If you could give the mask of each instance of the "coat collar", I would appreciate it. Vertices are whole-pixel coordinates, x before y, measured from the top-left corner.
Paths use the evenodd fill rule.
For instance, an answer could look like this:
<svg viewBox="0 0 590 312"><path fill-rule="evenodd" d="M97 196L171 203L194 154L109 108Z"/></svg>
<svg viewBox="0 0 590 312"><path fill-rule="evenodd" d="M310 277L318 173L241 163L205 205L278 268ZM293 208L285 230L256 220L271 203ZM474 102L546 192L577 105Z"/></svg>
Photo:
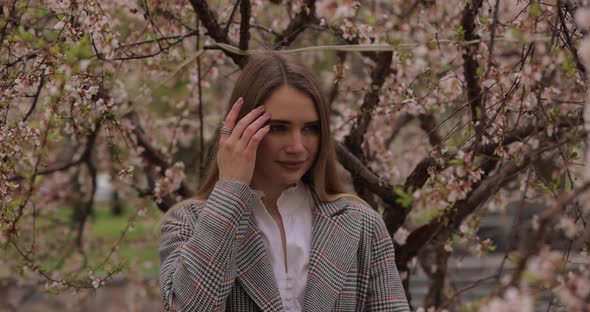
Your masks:
<svg viewBox="0 0 590 312"><path fill-rule="evenodd" d="M304 298L303 311L331 311L355 257L360 235L361 225L360 215L351 210L344 209L348 206L345 200L340 199L332 202L324 202L312 191L311 193L314 201L312 242L308 278ZM283 311L282 303L270 261L254 219L248 208L244 218L248 225L244 235L240 240L237 252L237 279L248 294L263 311Z"/></svg>
<svg viewBox="0 0 590 312"><path fill-rule="evenodd" d="M345 200L339 199L332 202L321 201L315 192L312 192L315 204L315 208L313 216L313 224L312 247L310 257L310 264L307 285L305 290L303 311L332 311L339 293L345 281L346 275L355 259L361 232L361 223L360 216L355 210L345 209L348 205Z"/></svg>
<svg viewBox="0 0 590 312"><path fill-rule="evenodd" d="M247 227L243 237L238 237L238 248L236 256L237 276L237 280L249 296L262 311L275 312L283 311L280 295L272 267L270 263L269 257L265 248L258 228L255 222L251 209L249 208L245 210L242 220L246 220Z"/></svg>

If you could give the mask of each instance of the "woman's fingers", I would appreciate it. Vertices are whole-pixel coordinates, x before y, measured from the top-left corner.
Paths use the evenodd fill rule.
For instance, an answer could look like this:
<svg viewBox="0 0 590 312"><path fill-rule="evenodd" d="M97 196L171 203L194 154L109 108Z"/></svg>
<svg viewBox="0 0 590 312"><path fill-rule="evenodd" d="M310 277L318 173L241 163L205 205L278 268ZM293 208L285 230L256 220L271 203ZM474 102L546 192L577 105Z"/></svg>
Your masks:
<svg viewBox="0 0 590 312"><path fill-rule="evenodd" d="M236 122L243 100L239 99L231 109L223 123L223 127L232 128L231 135L224 131L220 137L219 148L217 154L217 161L219 168L219 177L223 180L236 180L247 184L250 183L253 173L256 155L256 150L260 141L269 130L269 127L264 126L266 122L270 119L270 113L264 113L265 107L260 107L251 111L238 121Z"/></svg>
<svg viewBox="0 0 590 312"><path fill-rule="evenodd" d="M241 96L234 104L225 119L222 123L222 127L225 127L233 130L235 126L236 121L240 111L243 105L243 99ZM220 141L225 141L230 135L231 134L221 131Z"/></svg>
<svg viewBox="0 0 590 312"><path fill-rule="evenodd" d="M245 129L256 120L259 116L263 114L265 110L265 106L260 106L251 111L242 118L237 123L233 129L231 138L234 143L240 141L244 134ZM246 145L249 138L251 135L246 138Z"/></svg>
<svg viewBox="0 0 590 312"><path fill-rule="evenodd" d="M237 143L239 149L244 150L246 149L251 139L267 122L270 119L271 115L269 112L266 112L260 116L247 126L242 135L240 139Z"/></svg>
<svg viewBox="0 0 590 312"><path fill-rule="evenodd" d="M244 101L242 97L240 97L234 104L227 116L224 122L224 126L231 128L235 127L236 120L238 116Z"/></svg>
<svg viewBox="0 0 590 312"><path fill-rule="evenodd" d="M256 154L257 149L259 144L263 138L268 132L270 130L270 126L266 125L258 130L250 139L246 148L246 149L249 153Z"/></svg>

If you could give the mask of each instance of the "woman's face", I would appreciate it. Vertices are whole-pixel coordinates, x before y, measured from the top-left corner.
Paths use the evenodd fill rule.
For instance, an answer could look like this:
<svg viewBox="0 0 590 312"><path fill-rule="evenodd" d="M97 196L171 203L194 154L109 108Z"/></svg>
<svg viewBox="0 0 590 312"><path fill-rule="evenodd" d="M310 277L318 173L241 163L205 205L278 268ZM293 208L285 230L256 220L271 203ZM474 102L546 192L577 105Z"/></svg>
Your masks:
<svg viewBox="0 0 590 312"><path fill-rule="evenodd" d="M273 189L279 187L283 189L298 182L302 177L313 165L317 155L320 143L320 124L313 100L305 94L290 86L284 85L272 93L265 103L266 111L271 113L271 118L269 122L270 129L258 146L253 181L258 188Z"/></svg>

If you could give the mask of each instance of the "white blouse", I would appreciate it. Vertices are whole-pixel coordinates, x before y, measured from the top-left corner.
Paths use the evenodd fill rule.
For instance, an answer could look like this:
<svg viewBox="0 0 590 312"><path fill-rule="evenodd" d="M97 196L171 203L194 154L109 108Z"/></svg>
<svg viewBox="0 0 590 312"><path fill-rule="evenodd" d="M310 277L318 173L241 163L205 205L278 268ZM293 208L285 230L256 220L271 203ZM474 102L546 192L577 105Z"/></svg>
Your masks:
<svg viewBox="0 0 590 312"><path fill-rule="evenodd" d="M260 191L254 191L260 196L253 208L253 214L257 225L261 233L262 239L269 256L283 304L284 311L302 311L305 287L307 282L312 235L312 212L313 200L305 184L300 181L294 186L284 191L277 200L277 207L281 216L285 232L287 264L288 272L286 272L282 242L279 227L267 210L260 199L264 194Z"/></svg>

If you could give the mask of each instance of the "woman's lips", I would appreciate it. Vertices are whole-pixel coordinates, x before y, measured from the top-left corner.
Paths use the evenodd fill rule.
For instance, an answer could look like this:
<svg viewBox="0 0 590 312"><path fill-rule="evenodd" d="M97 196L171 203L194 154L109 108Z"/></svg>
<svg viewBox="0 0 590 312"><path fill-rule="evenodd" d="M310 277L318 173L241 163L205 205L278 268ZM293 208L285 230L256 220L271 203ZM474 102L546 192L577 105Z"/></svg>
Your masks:
<svg viewBox="0 0 590 312"><path fill-rule="evenodd" d="M285 162L279 161L278 163L282 166L288 169L299 169L304 166L305 162L304 161L290 162Z"/></svg>

